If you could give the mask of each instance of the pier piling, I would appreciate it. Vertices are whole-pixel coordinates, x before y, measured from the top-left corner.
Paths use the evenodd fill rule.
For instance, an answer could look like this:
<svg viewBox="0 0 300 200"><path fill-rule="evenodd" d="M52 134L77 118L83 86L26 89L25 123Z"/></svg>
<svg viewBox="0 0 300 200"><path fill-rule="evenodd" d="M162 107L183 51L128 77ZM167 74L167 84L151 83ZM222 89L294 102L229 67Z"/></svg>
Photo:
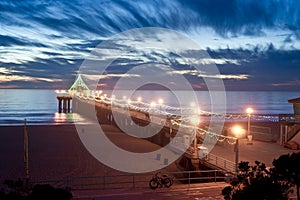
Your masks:
<svg viewBox="0 0 300 200"><path fill-rule="evenodd" d="M58 112L60 113L64 112L65 113L70 113L71 111L71 103L70 103L72 99L72 97L70 96L57 96L58 102Z"/></svg>

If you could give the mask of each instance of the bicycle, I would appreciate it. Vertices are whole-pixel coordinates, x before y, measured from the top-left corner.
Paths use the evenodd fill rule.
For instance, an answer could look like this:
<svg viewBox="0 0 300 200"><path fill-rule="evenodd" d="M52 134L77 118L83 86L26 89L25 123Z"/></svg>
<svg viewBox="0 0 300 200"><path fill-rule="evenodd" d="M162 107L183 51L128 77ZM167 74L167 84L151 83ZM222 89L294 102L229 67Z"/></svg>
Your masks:
<svg viewBox="0 0 300 200"><path fill-rule="evenodd" d="M161 174L161 172L157 172L159 173L156 173L150 181L149 184L150 188L154 190L158 188L159 187L163 187L163 186L168 188L172 186L173 184L173 179L167 175L165 174Z"/></svg>

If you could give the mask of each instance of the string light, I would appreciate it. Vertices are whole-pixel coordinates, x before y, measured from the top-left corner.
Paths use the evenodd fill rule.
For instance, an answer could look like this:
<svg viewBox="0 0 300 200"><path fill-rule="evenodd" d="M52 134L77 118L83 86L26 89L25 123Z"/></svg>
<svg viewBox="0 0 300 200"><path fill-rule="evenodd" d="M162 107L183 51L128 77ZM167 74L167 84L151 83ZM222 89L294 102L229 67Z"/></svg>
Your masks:
<svg viewBox="0 0 300 200"><path fill-rule="evenodd" d="M156 107L157 104L154 102L149 103L143 102L141 97L137 97L137 101L133 101L125 97L125 96L121 99L117 99L113 96L109 99L106 94L99 96L103 92L96 92L97 96L80 93L75 93L76 97L86 101L94 101L98 103L112 104L112 99L115 107L116 106L121 108L128 107L128 109L144 112L153 113L159 113L165 116L170 120L172 125L179 126L189 129L193 129L196 127L188 125L191 121L191 116L195 116L195 107L191 108L186 107L181 108L179 107L175 107L163 104L163 99L158 99L159 111ZM251 111L245 114L231 114L215 113L207 111L202 110L198 108L197 110L197 115L202 118L207 117L217 118L231 120L247 120L248 115ZM226 141L230 144L235 144L236 138L228 136L221 135L207 130L202 129L198 127L196 132L201 135L206 134L220 142ZM278 116L271 115L267 115L251 114L251 120L258 121L269 121L278 122ZM193 102L191 105L195 105Z"/></svg>

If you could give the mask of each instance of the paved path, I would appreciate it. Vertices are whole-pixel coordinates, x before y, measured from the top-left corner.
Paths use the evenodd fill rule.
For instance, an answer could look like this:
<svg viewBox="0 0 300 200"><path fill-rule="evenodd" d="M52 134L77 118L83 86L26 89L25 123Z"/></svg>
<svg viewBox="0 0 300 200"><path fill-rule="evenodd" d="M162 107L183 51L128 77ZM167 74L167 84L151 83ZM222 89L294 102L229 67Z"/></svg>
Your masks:
<svg viewBox="0 0 300 200"><path fill-rule="evenodd" d="M247 144L247 140L245 139L240 139L239 142L239 161L247 161L251 162L249 163L253 165L256 160L264 163L268 166L273 166L272 164L273 160L277 158L281 155L290 153L294 152L298 152L295 150L293 150L285 148L277 143L274 143L258 141L254 140L251 145ZM223 146L217 145L213 148L211 152L215 155L219 156L231 161L235 161L235 158L234 145L227 144L225 145L221 145Z"/></svg>
<svg viewBox="0 0 300 200"><path fill-rule="evenodd" d="M121 200L130 199L142 199L149 200L153 199L154 200L159 199L166 200L170 199L171 200L214 200L223 199L223 196L221 194L222 189L229 184L222 182L217 183L205 183L186 185L176 185L169 188L159 188L155 190L151 190L150 188L122 189L100 190L81 190L73 191L73 200L114 200L123 199Z"/></svg>

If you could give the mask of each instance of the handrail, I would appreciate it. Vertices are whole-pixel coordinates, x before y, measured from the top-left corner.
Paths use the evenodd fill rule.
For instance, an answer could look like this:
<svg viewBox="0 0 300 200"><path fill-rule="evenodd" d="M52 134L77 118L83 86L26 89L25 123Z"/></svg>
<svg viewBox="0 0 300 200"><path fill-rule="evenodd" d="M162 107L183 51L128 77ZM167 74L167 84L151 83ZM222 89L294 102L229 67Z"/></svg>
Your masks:
<svg viewBox="0 0 300 200"><path fill-rule="evenodd" d="M152 173L145 173L141 174L120 174L116 175L94 176L87 176L67 177L63 179L55 180L32 180L30 184L50 184L56 187L66 188L74 190L89 189L105 189L128 188L144 188L149 187L148 184L153 175ZM170 172L164 173L173 178L175 184L190 184L198 182L208 182L227 181L229 172L222 170L201 170L197 171L188 171Z"/></svg>
<svg viewBox="0 0 300 200"><path fill-rule="evenodd" d="M290 141L300 130L300 125L295 124L287 134L288 134L287 137L287 141Z"/></svg>
<svg viewBox="0 0 300 200"><path fill-rule="evenodd" d="M300 123L299 118L300 120L300 115L290 114L279 114L279 122L282 123Z"/></svg>
<svg viewBox="0 0 300 200"><path fill-rule="evenodd" d="M204 163L205 162L214 166L222 169L229 172L234 173L236 169L236 163L232 161L226 159L222 157L209 153L207 156L207 159L204 159Z"/></svg>

